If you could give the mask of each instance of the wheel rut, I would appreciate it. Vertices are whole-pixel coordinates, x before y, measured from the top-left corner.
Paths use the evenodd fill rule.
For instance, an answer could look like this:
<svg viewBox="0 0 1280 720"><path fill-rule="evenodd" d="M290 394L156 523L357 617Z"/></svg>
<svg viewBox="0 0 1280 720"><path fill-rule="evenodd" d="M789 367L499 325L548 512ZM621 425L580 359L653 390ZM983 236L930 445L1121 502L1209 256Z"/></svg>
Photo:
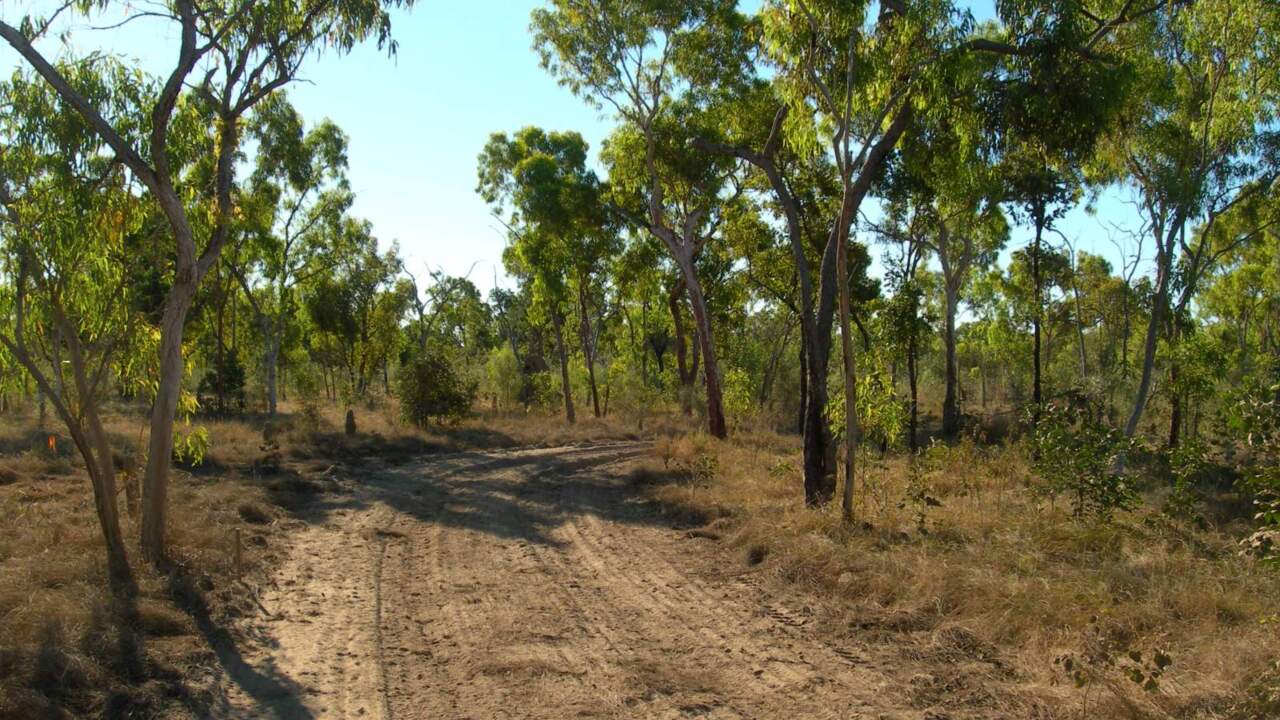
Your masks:
<svg viewBox="0 0 1280 720"><path fill-rule="evenodd" d="M447 455L375 474L363 481L346 508L320 516L296 534L264 603L272 614L256 621L259 640L243 656L252 672L270 680L271 693L246 683L232 683L215 717L428 719L549 718L915 718L890 678L809 634L804 616L745 576L725 567L726 554L677 530L638 496L625 477L629 464L648 453L644 443L616 443L575 447Z"/></svg>

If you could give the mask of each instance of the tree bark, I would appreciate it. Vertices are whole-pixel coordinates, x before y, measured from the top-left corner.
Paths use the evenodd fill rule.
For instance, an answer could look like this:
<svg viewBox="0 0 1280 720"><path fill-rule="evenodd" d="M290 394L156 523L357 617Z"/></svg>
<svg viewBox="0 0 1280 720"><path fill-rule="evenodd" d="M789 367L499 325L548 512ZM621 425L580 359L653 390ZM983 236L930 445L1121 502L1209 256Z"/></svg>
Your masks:
<svg viewBox="0 0 1280 720"><path fill-rule="evenodd" d="M594 346L591 336L591 330L584 284L580 281L578 294L579 316L579 331L580 341L588 374L589 386L593 407L594 417L598 418L602 417L601 407L594 366L595 362Z"/></svg>
<svg viewBox="0 0 1280 720"><path fill-rule="evenodd" d="M693 359L691 367L689 361L689 344L684 322L682 303L684 299L683 294L684 284L682 280L668 292L668 306L671 314L675 336L675 347L678 377L680 385L678 393L683 414L691 417L693 408L693 386L697 376L699 352L698 348L693 348Z"/></svg>
<svg viewBox="0 0 1280 720"><path fill-rule="evenodd" d="M845 406L845 472L842 505L843 516L846 523L854 520L854 495L857 445L856 365L851 334L851 305L848 262L847 258L848 230L846 225L838 237L837 261L841 346L842 346Z"/></svg>
<svg viewBox="0 0 1280 720"><path fill-rule="evenodd" d="M160 375L150 420L150 434L148 446L148 460L144 471L141 528L141 544L143 553L153 562L162 563L166 560L165 543L167 515L167 490L173 450L173 426L180 394L184 370L182 347L185 320L195 295L198 281L195 275L195 267L191 265L179 269L165 304L160 331Z"/></svg>
<svg viewBox="0 0 1280 720"><path fill-rule="evenodd" d="M1040 259L1042 244L1042 235L1045 223L1043 207L1037 206L1035 213L1035 232L1032 256L1033 306L1033 407L1032 412L1033 424L1037 423L1041 413L1043 400L1042 385L1041 356L1042 290Z"/></svg>
<svg viewBox="0 0 1280 720"><path fill-rule="evenodd" d="M1169 300L1169 283L1171 274L1171 249L1161 247L1157 252L1156 263L1157 267L1156 288L1143 346L1143 359L1139 383L1135 396L1134 405L1125 426L1125 434L1127 438L1133 438L1146 406L1154 372L1155 358L1157 352L1159 331L1163 323ZM1171 245L1176 229L1170 229L1168 238Z"/></svg>
<svg viewBox="0 0 1280 720"><path fill-rule="evenodd" d="M553 310L551 314L552 322L556 340L556 345L560 368L562 390L565 408L566 420L571 424L576 422L574 406L572 396L569 373L567 351L563 336L563 318L558 310Z"/></svg>
<svg viewBox="0 0 1280 720"><path fill-rule="evenodd" d="M959 290L957 282L947 281L944 288L944 332L945 360L945 391L942 416L942 432L949 437L953 437L959 432L958 379L957 342L956 335L956 320Z"/></svg>
<svg viewBox="0 0 1280 720"><path fill-rule="evenodd" d="M723 409L722 393L710 321L701 287L690 259L687 264L682 263L682 270L685 277L685 284L694 318L696 334L701 351L707 400L708 430L713 437L723 439L727 437L727 429Z"/></svg>

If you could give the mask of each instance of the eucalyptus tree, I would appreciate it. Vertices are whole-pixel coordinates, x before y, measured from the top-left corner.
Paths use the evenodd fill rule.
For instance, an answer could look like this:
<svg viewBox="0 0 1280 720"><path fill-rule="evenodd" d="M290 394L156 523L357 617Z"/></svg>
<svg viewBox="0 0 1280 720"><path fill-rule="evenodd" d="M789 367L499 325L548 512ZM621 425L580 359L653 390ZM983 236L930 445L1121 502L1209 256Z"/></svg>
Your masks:
<svg viewBox="0 0 1280 720"><path fill-rule="evenodd" d="M349 249L339 255L333 272L319 277L308 287L303 301L312 322L322 337L312 341L336 349L339 362L347 377L345 400L349 403L365 396L379 370L384 370L389 359L395 356L400 333L400 325L410 303L409 291L395 282L402 264L396 247L380 253L369 222L348 218L343 221L344 245Z"/></svg>
<svg viewBox="0 0 1280 720"><path fill-rule="evenodd" d="M1280 57L1274 38L1280 36L1280 7L1265 0L1206 0L1194 3L1169 4L1133 26L1124 37L1137 68L1136 99L1110 145L1111 158L1136 191L1146 240L1154 249L1154 299L1144 338L1141 374L1124 432L1133 437L1149 401L1160 337L1176 344L1179 334L1178 319L1187 313L1205 278L1219 260L1275 223L1274 205L1262 201L1274 192L1280 161L1276 116L1280 79L1275 70ZM1234 215L1245 222L1222 222Z"/></svg>
<svg viewBox="0 0 1280 720"><path fill-rule="evenodd" d="M574 417L568 377L568 361L563 339L564 307L571 304L578 317L579 340L587 370L594 413L599 418L602 414L596 371L597 348L603 304L603 276L607 260L617 251L620 242L603 204L604 186L587 165L588 145L577 132L550 132L527 126L510 138L503 133L493 134L479 157L479 193L500 212L507 209L509 217L502 220L512 232L512 268L533 279L556 334L567 417L572 422Z"/></svg>
<svg viewBox="0 0 1280 720"><path fill-rule="evenodd" d="M0 35L96 133L149 193L169 224L174 244L174 265L160 326L159 381L152 411L147 463L143 483L143 517L141 528L143 551L156 561L164 562L168 481L173 449L173 427L184 375L183 335L186 318L200 284L217 261L233 224L232 190L240 146L242 118L259 103L295 79L306 58L328 49L344 52L373 35L382 46L390 37L389 7L409 5L413 0L321 0L303 5L287 0L176 0L161 6L134 7L131 3L96 0L77 0L62 5L50 18L26 16L14 22L0 19ZM117 10L125 17L118 22L154 22L176 30L176 60L144 112L150 121L146 138L135 137L69 82L65 71L49 62L39 48L60 12L68 9L87 15L99 10ZM185 135L175 127L175 112L181 103L198 101L209 106L217 117L212 207L192 208L182 180Z"/></svg>
<svg viewBox="0 0 1280 720"><path fill-rule="evenodd" d="M347 251L341 225L353 199L345 173L347 165L347 137L334 123L325 120L307 131L299 114L281 94L265 100L255 111L249 134L257 141L255 167L241 205L249 211L241 233L243 247L236 247L226 259L243 291L263 337L262 359L269 416L277 413L277 368L282 346L291 321L298 315L294 289L333 268L339 255Z"/></svg>
<svg viewBox="0 0 1280 720"><path fill-rule="evenodd" d="M1028 0L998 4L1002 26L974 35L972 19L947 0L906 3L837 2L833 0L769 0L762 9L765 55L772 65L770 77L780 101L770 121L721 150L748 161L764 172L784 214L794 250L810 363L805 432L805 495L810 504L824 503L834 495L835 475L826 457L830 434L824 423L825 398L821 396L831 344L829 331L839 299L842 343L847 352L845 392L849 407L856 383L852 375L851 302L841 288L851 226L873 184L893 158L893 152L915 116L944 116L950 106L951 68L968 55L981 54L1006 60L1003 66L987 70L993 90L1026 90L1037 81L1059 76L1048 69L1071 60L1078 64L1070 88L1087 87L1095 78L1094 66L1105 60L1093 47L1135 16L1130 2L1121 7L1105 0L1090 8L1086 4ZM805 219L780 161L787 151L820 158L829 171L825 183L835 185L835 200L818 220ZM1083 102L1080 96L1037 88L1039 102L1028 117L1039 117ZM816 284L801 241L811 225L820 225L824 239ZM1052 35L1058 27L1089 27L1091 33ZM855 414L847 413L845 436L856 437ZM852 477L853 448L846 448L846 476ZM1012 73L1021 63L1034 71Z"/></svg>
<svg viewBox="0 0 1280 720"><path fill-rule="evenodd" d="M703 119L713 98L703 91L716 81L740 77L748 56L751 24L737 12L734 0L552 0L550 7L533 11L532 28L543 65L576 94L598 108L611 107L623 123L611 139L611 184L627 186L636 203L620 202L628 221L660 239L678 268L691 307L704 366L709 433L720 438L727 436L719 371L710 316L696 263L706 241L715 234L723 191L733 169L690 156L686 147L692 136L714 129L715 124Z"/></svg>
<svg viewBox="0 0 1280 720"><path fill-rule="evenodd" d="M144 323L131 289L139 259L130 252L130 236L144 232L147 214L132 177L103 148L102 140L72 106L38 79L20 72L0 87L0 195L0 262L7 280L0 301L0 343L33 380L59 417L84 461L93 490L95 509L103 534L109 583L116 594L131 595L136 589L120 525L112 447L102 421L101 404L114 378L121 381L131 376L133 337ZM137 75L109 59L101 58L56 68L77 94L95 104L117 126L136 136L142 126L138 112L152 88ZM126 485L128 500L136 501L134 486Z"/></svg>
<svg viewBox="0 0 1280 720"><path fill-rule="evenodd" d="M1000 208L1003 190L1000 169L991 159L992 154L982 141L981 122L976 109L964 108L958 98L952 105L953 111L939 122L920 122L904 141L886 193L888 217L910 233L901 240L920 245L920 250L933 256L941 272L943 302L941 332L944 348L944 373L945 391L942 408L942 433L953 436L959 429L957 338L956 322L962 294L973 270L991 266L1008 238L1008 227Z"/></svg>

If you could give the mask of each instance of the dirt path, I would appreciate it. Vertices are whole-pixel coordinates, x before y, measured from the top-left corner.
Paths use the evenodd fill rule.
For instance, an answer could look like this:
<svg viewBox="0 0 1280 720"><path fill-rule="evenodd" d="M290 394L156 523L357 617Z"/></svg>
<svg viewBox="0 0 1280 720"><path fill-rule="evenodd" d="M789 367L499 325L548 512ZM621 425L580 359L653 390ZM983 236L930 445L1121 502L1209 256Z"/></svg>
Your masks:
<svg viewBox="0 0 1280 720"><path fill-rule="evenodd" d="M647 451L643 444L624 444L454 455L376 473L354 496L299 533L262 604L271 612L216 717L427 719L565 718L919 718L898 693L904 679L885 672L859 653L828 646L808 633L802 616L792 611L708 541L688 537L637 498L625 478L626 465Z"/></svg>

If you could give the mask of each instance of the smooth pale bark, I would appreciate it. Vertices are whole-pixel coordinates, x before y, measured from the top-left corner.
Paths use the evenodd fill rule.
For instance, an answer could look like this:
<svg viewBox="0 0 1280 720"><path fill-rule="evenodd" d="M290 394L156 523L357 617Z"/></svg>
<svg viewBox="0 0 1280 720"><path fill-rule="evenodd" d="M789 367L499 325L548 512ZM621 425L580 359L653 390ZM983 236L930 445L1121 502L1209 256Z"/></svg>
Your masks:
<svg viewBox="0 0 1280 720"><path fill-rule="evenodd" d="M1125 425L1125 434L1128 439L1134 437L1147 403L1153 377L1159 334L1167 308L1169 295L1170 263L1170 254L1163 246L1158 249L1156 261L1157 270L1156 283L1156 292L1153 298L1152 309L1143 342L1143 356L1138 387L1135 394L1134 406ZM1171 241L1175 230L1171 229L1169 237Z"/></svg>
<svg viewBox="0 0 1280 720"><path fill-rule="evenodd" d="M1077 338L1078 356L1080 368L1081 382L1087 380L1089 374L1086 345L1082 313L1082 307L1077 277L1078 266L1075 266L1075 253L1072 249L1073 268L1072 279L1072 291L1074 300L1075 318L1075 326Z"/></svg>
<svg viewBox="0 0 1280 720"><path fill-rule="evenodd" d="M842 504L843 516L846 522L852 522L854 518L854 490L856 478L857 420L856 391L856 365L851 334L851 304L847 253L848 239L848 229L845 225L838 239L837 256L840 331L844 371L845 425L845 474Z"/></svg>
<svg viewBox="0 0 1280 720"><path fill-rule="evenodd" d="M165 558L168 483L173 449L173 428L184 372L182 349L185 320L197 290L195 267L181 268L167 298L160 328L160 375L150 419L150 433L148 447L148 459L143 476L141 534L143 552L153 561L162 562Z"/></svg>

